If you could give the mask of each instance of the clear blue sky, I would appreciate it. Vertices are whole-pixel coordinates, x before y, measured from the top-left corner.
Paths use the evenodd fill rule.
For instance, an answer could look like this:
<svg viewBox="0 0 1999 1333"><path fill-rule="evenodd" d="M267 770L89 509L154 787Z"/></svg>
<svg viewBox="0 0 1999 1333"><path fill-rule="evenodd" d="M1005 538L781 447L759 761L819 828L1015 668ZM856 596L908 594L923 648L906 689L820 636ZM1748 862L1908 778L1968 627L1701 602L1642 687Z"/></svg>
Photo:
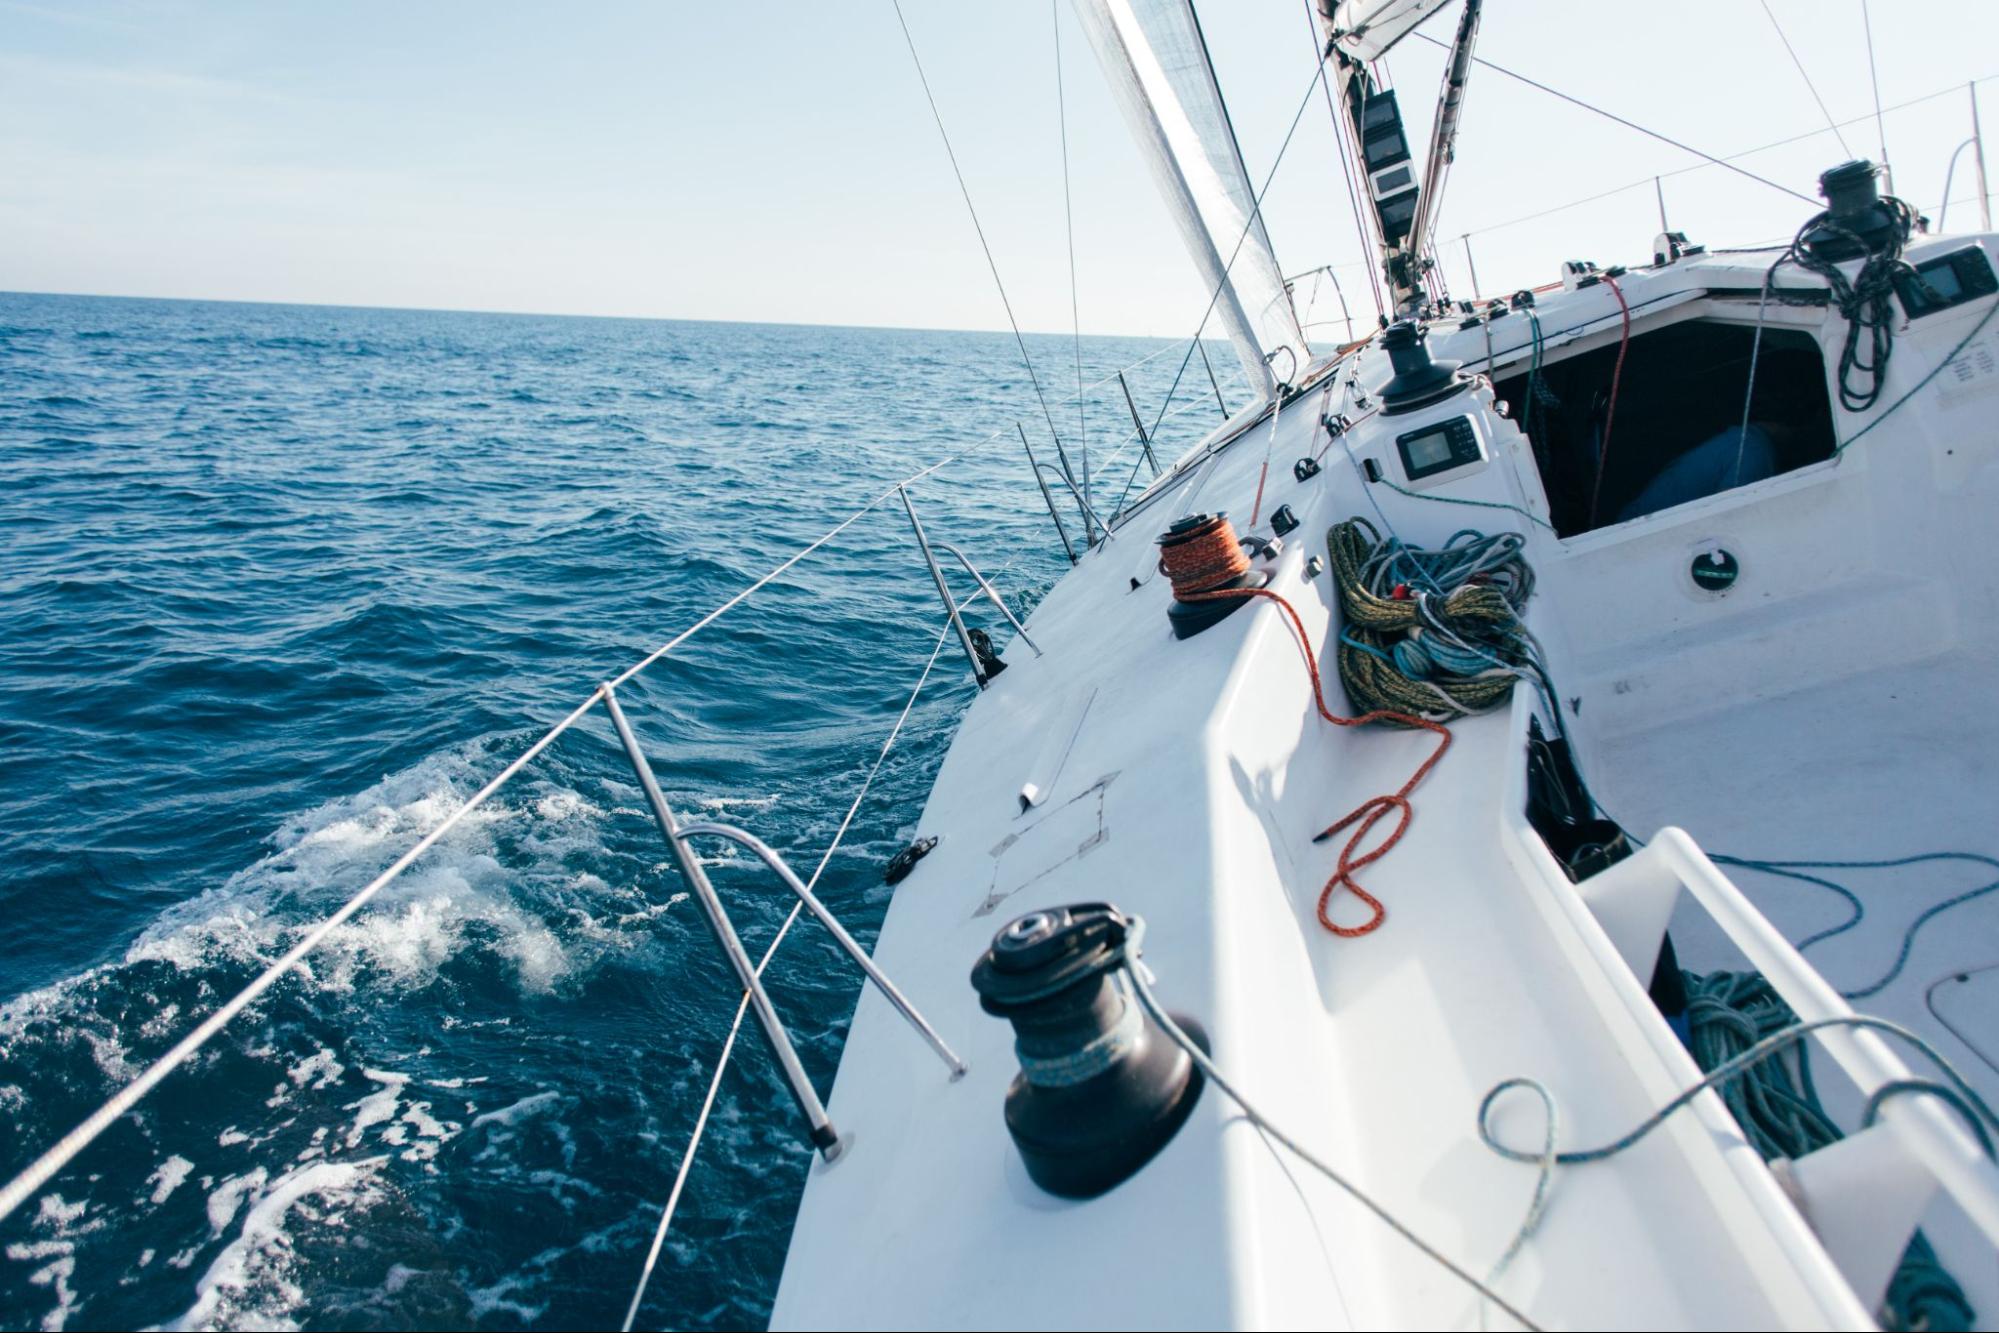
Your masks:
<svg viewBox="0 0 1999 1333"><path fill-rule="evenodd" d="M294 4L0 2L0 289L929 327L998 328L1004 321L887 0L844 3ZM1070 310L1051 32L1058 11L1063 32L1082 320L1086 331L1185 334L1205 301L1128 140L1066 1L903 0L1023 324L1066 331ZM1731 152L1825 125L1758 0L1490 0L1480 53L1714 152ZM1691 163L1689 157L1479 69L1439 234L1455 289L1466 288L1459 234ZM1252 173L1266 170L1314 67L1303 0L1206 0L1202 16ZM1999 6L1985 0L1874 3L1882 96L1890 104L1999 71ZM1474 238L1479 275L1487 291L1547 280L1562 257L1640 262L1658 225L1650 184L1593 205ZM1266 206L1285 270L1360 259L1322 106L1308 113ZM1768 0L1838 119L1872 109L1858 0ZM1714 244L1787 236L1806 211L1799 202L1712 168L1666 180L1674 225ZM1887 120L1899 190L1934 211L1951 149L1970 132L1963 90ZM1390 58L1414 137L1426 136L1441 59L1415 40ZM1817 170L1845 156L1829 134L1744 163L1809 194ZM1953 192L1952 231L1975 221L1968 153ZM1999 82L1981 88L1999 174ZM1872 122L1844 131L1855 154L1878 153ZM1350 298L1365 290L1362 269L1342 270ZM1447 38L1453 13L1429 25Z"/></svg>

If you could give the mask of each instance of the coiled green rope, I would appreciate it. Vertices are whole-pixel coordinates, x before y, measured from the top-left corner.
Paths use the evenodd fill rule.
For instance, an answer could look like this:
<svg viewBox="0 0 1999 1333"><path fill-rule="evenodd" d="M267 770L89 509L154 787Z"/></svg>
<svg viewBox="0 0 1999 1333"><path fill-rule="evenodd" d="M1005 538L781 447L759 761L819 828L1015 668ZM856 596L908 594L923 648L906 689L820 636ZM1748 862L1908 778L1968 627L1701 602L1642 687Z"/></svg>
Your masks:
<svg viewBox="0 0 1999 1333"><path fill-rule="evenodd" d="M1345 620L1337 657L1342 682L1357 709L1402 712L1441 721L1504 705L1518 677L1541 675L1537 652L1519 617L1533 586L1532 571L1521 554L1523 539L1516 533L1485 534L1463 529L1440 549L1416 548L1380 535L1364 518L1353 518L1328 530L1328 547Z"/></svg>

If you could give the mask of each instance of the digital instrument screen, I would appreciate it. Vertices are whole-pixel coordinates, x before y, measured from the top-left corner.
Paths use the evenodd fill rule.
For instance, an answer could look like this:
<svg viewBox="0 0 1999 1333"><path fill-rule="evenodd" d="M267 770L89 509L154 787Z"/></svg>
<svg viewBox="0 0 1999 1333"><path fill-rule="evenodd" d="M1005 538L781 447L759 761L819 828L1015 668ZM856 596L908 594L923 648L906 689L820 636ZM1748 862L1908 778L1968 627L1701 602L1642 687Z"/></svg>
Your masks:
<svg viewBox="0 0 1999 1333"><path fill-rule="evenodd" d="M1453 450L1446 433L1440 430L1401 442L1411 472L1422 472L1449 463L1453 457Z"/></svg>
<svg viewBox="0 0 1999 1333"><path fill-rule="evenodd" d="M1963 286L1953 266L1948 264L1927 266L1919 272L1921 279L1943 304L1954 304L1963 299L1965 294Z"/></svg>

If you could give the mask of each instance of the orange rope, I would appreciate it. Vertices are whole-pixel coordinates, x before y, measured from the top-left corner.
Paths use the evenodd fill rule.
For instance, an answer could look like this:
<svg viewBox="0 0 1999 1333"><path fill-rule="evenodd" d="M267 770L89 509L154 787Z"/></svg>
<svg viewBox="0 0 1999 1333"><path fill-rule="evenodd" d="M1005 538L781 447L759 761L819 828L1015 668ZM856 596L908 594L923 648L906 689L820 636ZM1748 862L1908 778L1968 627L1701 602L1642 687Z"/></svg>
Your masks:
<svg viewBox="0 0 1999 1333"><path fill-rule="evenodd" d="M1187 594L1207 591L1249 572L1250 564L1231 523L1219 515L1186 536L1161 547L1160 567L1172 584L1176 599L1185 602L1195 600Z"/></svg>
<svg viewBox="0 0 1999 1333"><path fill-rule="evenodd" d="M1214 527L1189 540L1162 548L1161 566L1172 583L1177 600L1186 603L1233 598L1264 598L1277 604L1284 612L1307 664L1317 711L1326 722L1339 727L1356 727L1375 722L1392 722L1434 733L1438 739L1436 747L1395 793L1374 796L1313 838L1318 843L1352 827L1353 832L1341 850L1334 873L1324 885L1317 904L1318 919L1332 934L1353 939L1379 929L1386 916L1385 906L1357 882L1355 873L1385 856L1401 839L1414 816L1409 796L1439 762L1451 744L1451 732L1440 723L1408 713L1377 709L1356 717L1339 716L1327 705L1318 661L1299 613L1284 597L1265 588L1220 588L1215 585L1248 570L1249 564L1226 518L1218 518ZM1356 927L1337 924L1329 912L1335 893L1343 887L1371 908L1371 918ZM1400 812L1396 824L1379 845L1361 855L1358 851L1376 826L1392 812ZM1213 577L1224 564L1235 566L1235 573ZM1235 558L1230 562L1221 548L1225 542Z"/></svg>

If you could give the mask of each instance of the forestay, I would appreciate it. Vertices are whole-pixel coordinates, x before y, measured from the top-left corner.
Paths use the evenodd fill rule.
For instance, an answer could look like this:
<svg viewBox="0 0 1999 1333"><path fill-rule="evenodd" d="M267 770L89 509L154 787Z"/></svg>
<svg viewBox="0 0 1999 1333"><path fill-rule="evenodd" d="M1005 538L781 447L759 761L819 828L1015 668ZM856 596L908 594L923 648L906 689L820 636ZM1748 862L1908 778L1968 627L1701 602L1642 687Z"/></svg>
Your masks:
<svg viewBox="0 0 1999 1333"><path fill-rule="evenodd" d="M1250 381L1268 399L1279 381L1295 382L1311 358L1273 253L1198 23L1188 0L1073 0L1109 83L1196 265L1211 290L1218 293L1215 304Z"/></svg>

